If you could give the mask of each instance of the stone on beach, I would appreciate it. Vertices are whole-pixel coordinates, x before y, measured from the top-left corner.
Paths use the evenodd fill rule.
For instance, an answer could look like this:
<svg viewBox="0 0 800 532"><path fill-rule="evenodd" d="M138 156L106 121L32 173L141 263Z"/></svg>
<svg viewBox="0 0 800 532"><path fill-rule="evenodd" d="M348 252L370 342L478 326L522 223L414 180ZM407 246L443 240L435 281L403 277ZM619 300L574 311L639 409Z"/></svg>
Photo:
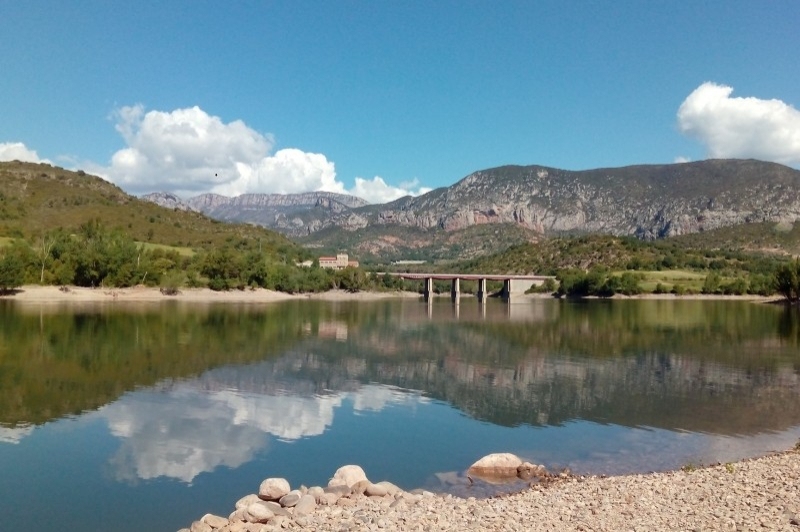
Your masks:
<svg viewBox="0 0 800 532"><path fill-rule="evenodd" d="M207 514L200 520L202 521L210 526L215 529L221 528L229 524L229 520L223 517L212 514Z"/></svg>
<svg viewBox="0 0 800 532"><path fill-rule="evenodd" d="M190 528L190 532L213 532L212 527L206 523L202 521L196 521L192 523Z"/></svg>
<svg viewBox="0 0 800 532"><path fill-rule="evenodd" d="M279 502L281 506L286 507L292 507L296 505L303 495L300 490L293 490L280 498Z"/></svg>
<svg viewBox="0 0 800 532"><path fill-rule="evenodd" d="M260 486L258 496L264 500L278 500L282 497L290 492L291 488L287 480L282 478L268 478L263 481Z"/></svg>
<svg viewBox="0 0 800 532"><path fill-rule="evenodd" d="M529 462L523 462L517 469L517 475L520 479L525 480L529 480L535 477L542 477L547 475L547 469L542 465L536 465Z"/></svg>
<svg viewBox="0 0 800 532"><path fill-rule="evenodd" d="M235 509L240 509L245 508L251 504L259 501L262 499L256 494L250 494L243 497L237 501L235 505Z"/></svg>
<svg viewBox="0 0 800 532"><path fill-rule="evenodd" d="M308 515L316 509L317 504L314 496L309 494L304 494L295 505L294 516L301 516Z"/></svg>
<svg viewBox="0 0 800 532"><path fill-rule="evenodd" d="M470 466L468 473L483 479L512 478L516 478L518 474L518 469L523 463L519 457L510 453L494 453L485 456Z"/></svg>
<svg viewBox="0 0 800 532"><path fill-rule="evenodd" d="M262 501L251 504L247 507L246 512L249 518L245 520L252 522L265 523L270 519L275 516L275 513Z"/></svg>
<svg viewBox="0 0 800 532"><path fill-rule="evenodd" d="M363 480L367 480L367 477L363 469L357 465L346 465L339 468L334 475L332 480L342 480L347 486L351 488L358 482Z"/></svg>

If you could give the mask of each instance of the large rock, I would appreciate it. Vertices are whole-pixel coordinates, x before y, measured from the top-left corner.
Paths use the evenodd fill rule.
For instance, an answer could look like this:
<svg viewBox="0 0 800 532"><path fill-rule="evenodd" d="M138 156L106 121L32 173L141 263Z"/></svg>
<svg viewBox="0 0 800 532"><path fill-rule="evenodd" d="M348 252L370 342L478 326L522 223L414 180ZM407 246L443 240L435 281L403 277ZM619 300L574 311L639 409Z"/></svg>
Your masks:
<svg viewBox="0 0 800 532"><path fill-rule="evenodd" d="M235 503L235 507L237 510L240 509L245 508L251 504L260 500L260 497L256 494L250 494L245 496L240 499Z"/></svg>
<svg viewBox="0 0 800 532"><path fill-rule="evenodd" d="M205 514L201 520L215 529L219 529L229 524L229 520L226 518L212 514Z"/></svg>
<svg viewBox="0 0 800 532"><path fill-rule="evenodd" d="M358 482L363 480L367 480L367 477L363 469L357 465L346 465L339 468L333 476L333 480L342 480L347 486L351 488Z"/></svg>
<svg viewBox="0 0 800 532"><path fill-rule="evenodd" d="M292 507L296 505L299 501L303 495L299 490L293 490L288 493L282 497L281 497L279 501L281 506L286 507Z"/></svg>
<svg viewBox="0 0 800 532"><path fill-rule="evenodd" d="M472 465L468 470L468 474L484 479L494 480L507 478L512 479L517 478L518 472L518 468L524 463L519 457L510 453L495 453L483 457Z"/></svg>
<svg viewBox="0 0 800 532"><path fill-rule="evenodd" d="M317 505L316 501L314 496L309 494L304 494L300 499L295 506L294 515L297 516L302 516L307 515L314 511Z"/></svg>
<svg viewBox="0 0 800 532"><path fill-rule="evenodd" d="M249 517L246 521L252 522L265 523L275 515L273 511L268 508L262 501L249 505L246 510Z"/></svg>
<svg viewBox="0 0 800 532"><path fill-rule="evenodd" d="M364 493L368 496L384 497L389 493L388 489L384 485L369 483L366 487Z"/></svg>
<svg viewBox="0 0 800 532"><path fill-rule="evenodd" d="M290 492L291 488L287 480L280 478L268 478L263 481L260 486L258 496L264 500L278 500Z"/></svg>
<svg viewBox="0 0 800 532"><path fill-rule="evenodd" d="M214 532L211 526L201 521L196 521L191 524L190 531L193 532Z"/></svg>
<svg viewBox="0 0 800 532"><path fill-rule="evenodd" d="M517 475L520 479L525 480L529 480L535 477L543 477L548 475L546 468L542 465L536 465L529 462L523 462L517 469Z"/></svg>

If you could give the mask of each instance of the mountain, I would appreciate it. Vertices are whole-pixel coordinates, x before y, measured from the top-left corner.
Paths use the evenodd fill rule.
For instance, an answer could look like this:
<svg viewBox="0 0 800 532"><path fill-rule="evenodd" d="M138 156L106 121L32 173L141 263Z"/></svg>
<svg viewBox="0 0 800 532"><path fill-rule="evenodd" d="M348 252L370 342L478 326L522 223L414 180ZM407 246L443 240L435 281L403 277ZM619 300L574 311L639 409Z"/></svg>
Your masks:
<svg viewBox="0 0 800 532"><path fill-rule="evenodd" d="M295 194L245 194L233 198L215 194L204 194L188 199L185 203L191 208L214 218L227 221L254 223L279 231L289 236L304 236L319 229L318 220L368 205L367 201L354 196L329 192L310 192Z"/></svg>
<svg viewBox="0 0 800 532"><path fill-rule="evenodd" d="M541 166L505 166L476 172L450 186L416 197L405 197L386 204L368 205L353 197L321 193L290 195L248 195L231 198L207 194L187 201L188 205L215 218L251 222L275 229L311 247L348 250L363 259L426 258L434 259L467 258L502 249L510 243L534 241L543 236L576 233L600 233L635 236L647 240L697 233L757 222L792 224L800 215L800 171L782 165L754 160L709 160L696 162L571 171Z"/></svg>
<svg viewBox="0 0 800 532"><path fill-rule="evenodd" d="M244 239L259 242L264 249L271 249L290 254L306 253L284 236L270 230L253 225L221 223L198 212L188 211L180 205L177 197L164 194L162 200L174 202L166 208L130 195L109 182L81 171L74 172L50 165L13 161L0 163L0 237L20 237L32 240L42 233L59 228L75 229L94 219L110 229L119 229L138 241L184 247L207 247Z"/></svg>

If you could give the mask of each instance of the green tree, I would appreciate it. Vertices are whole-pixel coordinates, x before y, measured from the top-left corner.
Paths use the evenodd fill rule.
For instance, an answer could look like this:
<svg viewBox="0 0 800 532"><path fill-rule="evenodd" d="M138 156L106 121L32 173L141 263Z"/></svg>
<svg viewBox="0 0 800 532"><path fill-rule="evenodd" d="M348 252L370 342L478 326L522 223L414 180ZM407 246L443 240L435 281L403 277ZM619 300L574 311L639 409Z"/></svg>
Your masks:
<svg viewBox="0 0 800 532"><path fill-rule="evenodd" d="M783 264L777 270L774 276L774 284L775 290L785 297L788 301L796 301L800 295L800 258L796 260Z"/></svg>
<svg viewBox="0 0 800 532"><path fill-rule="evenodd" d="M25 275L24 268L24 262L18 254L8 250L0 257L0 294L8 293L14 289L24 284L24 279Z"/></svg>

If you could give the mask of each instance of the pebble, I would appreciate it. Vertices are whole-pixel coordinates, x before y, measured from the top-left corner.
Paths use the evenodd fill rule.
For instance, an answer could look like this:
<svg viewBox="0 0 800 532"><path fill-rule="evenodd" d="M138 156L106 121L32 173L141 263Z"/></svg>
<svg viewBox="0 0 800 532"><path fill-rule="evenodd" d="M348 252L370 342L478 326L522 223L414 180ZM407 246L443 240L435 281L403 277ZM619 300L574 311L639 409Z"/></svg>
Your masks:
<svg viewBox="0 0 800 532"><path fill-rule="evenodd" d="M400 490L392 493L384 483L366 484L363 495L348 493L347 498L324 489L321 495L311 487L296 502L293 513L282 507L288 515L273 514L264 524L246 523L232 518L243 508L233 513L230 524L224 524L225 519L207 515L192 524L190 531L251 532L294 530L312 530L320 532L395 530L421 531L455 530L526 531L707 530L749 530L754 529L800 531L800 452L793 450L756 459L686 471L680 471L612 477L579 477L562 474L543 483L536 483L517 493L488 498L436 495L423 490L415 490L416 495ZM371 486L383 486L386 494L369 496ZM272 512L265 505L275 503L257 502L266 512Z"/></svg>

